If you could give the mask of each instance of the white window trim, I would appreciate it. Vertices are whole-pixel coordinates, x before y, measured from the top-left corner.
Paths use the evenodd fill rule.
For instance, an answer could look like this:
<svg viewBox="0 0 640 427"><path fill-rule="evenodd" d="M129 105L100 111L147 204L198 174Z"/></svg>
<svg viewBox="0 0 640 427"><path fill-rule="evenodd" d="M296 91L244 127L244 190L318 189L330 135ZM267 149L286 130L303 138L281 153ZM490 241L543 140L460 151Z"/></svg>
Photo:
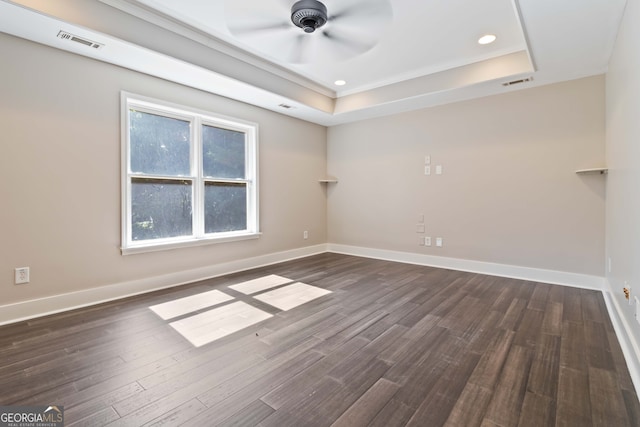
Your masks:
<svg viewBox="0 0 640 427"><path fill-rule="evenodd" d="M124 255L213 244L259 238L261 234L259 225L258 140L258 125L254 123L127 92L121 91L121 253ZM130 239L132 230L131 217L131 178L140 175L130 173L129 168L130 161L129 142L129 110L131 106L168 117L173 117L191 122L191 158L192 170L190 175L183 178L193 181L193 235L142 241L134 241ZM199 139L200 125L209 125L243 132L247 135L246 154L246 178L242 180L216 180L214 181L247 182L249 194L247 209L247 230L210 234L204 234L203 188L205 179L203 175ZM150 175L144 175L145 178L154 178Z"/></svg>

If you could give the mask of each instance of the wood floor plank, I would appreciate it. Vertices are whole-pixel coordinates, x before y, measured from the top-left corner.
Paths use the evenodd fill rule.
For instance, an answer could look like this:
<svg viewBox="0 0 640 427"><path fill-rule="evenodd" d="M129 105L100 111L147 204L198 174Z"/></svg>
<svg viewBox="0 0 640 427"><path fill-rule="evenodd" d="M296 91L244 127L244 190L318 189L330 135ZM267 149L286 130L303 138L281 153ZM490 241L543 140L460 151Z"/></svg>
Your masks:
<svg viewBox="0 0 640 427"><path fill-rule="evenodd" d="M312 392L314 385L318 382L338 363L367 344L366 340L357 337L348 341L332 352L301 374L295 376L274 389L264 394L264 396L260 399L275 409L282 407L285 403L298 397Z"/></svg>
<svg viewBox="0 0 640 427"><path fill-rule="evenodd" d="M258 425L261 421L273 414L274 409L259 400L255 400L233 416L217 424L220 427L242 427Z"/></svg>
<svg viewBox="0 0 640 427"><path fill-rule="evenodd" d="M323 356L319 353L303 353L290 361L293 366L283 365L250 383L239 386L232 385L232 389L226 389L231 393L227 395L217 394L211 395L201 394L199 400L209 399L206 403L213 404L208 409L187 422L188 425L218 425L237 418L241 418L247 415L248 406L265 394L314 365Z"/></svg>
<svg viewBox="0 0 640 427"><path fill-rule="evenodd" d="M492 398L486 413L485 418L499 425L517 425L519 418L526 390L526 384L531 362L531 350L525 347L519 346L512 346L509 353Z"/></svg>
<svg viewBox="0 0 640 427"><path fill-rule="evenodd" d="M541 333L550 335L561 336L562 330L562 324L563 304L558 302L550 301L548 306L547 306L544 314L543 321L541 329Z"/></svg>
<svg viewBox="0 0 640 427"><path fill-rule="evenodd" d="M585 339L584 325L581 323L569 322L565 321L563 323L561 339L561 366L563 366L578 370L583 372L587 372L587 347Z"/></svg>
<svg viewBox="0 0 640 427"><path fill-rule="evenodd" d="M173 426L182 424L186 421L191 419L198 414L207 409L201 402L196 399L192 399L164 413L155 419L149 422L144 424L144 426Z"/></svg>
<svg viewBox="0 0 640 427"><path fill-rule="evenodd" d="M541 334L538 344L534 350L534 355L527 383L527 390L538 395L546 397L554 402L557 397L557 392L560 362L560 337L546 334ZM539 399L533 400L537 405Z"/></svg>
<svg viewBox="0 0 640 427"><path fill-rule="evenodd" d="M587 350L587 359L589 366L612 371L616 370L613 358L610 351L609 342L605 326L602 323L589 321L584 321L585 334L585 338Z"/></svg>
<svg viewBox="0 0 640 427"><path fill-rule="evenodd" d="M592 426L590 395L585 391L589 390L589 383L588 372L561 366L559 371L558 390L556 420L556 425L564 427L575 426Z"/></svg>
<svg viewBox="0 0 640 427"><path fill-rule="evenodd" d="M504 364L510 351L515 333L510 330L501 330L496 334L477 364L469 379L469 383L482 387L492 392L493 391L503 369Z"/></svg>
<svg viewBox="0 0 640 427"><path fill-rule="evenodd" d="M518 424L518 427L532 427L549 426L554 424L555 416L555 401L556 400L527 391L525 395Z"/></svg>
<svg viewBox="0 0 640 427"><path fill-rule="evenodd" d="M398 385L384 379L380 379L370 388L332 424L332 427L350 427L367 426L370 422L389 401L397 391L399 389Z"/></svg>
<svg viewBox="0 0 640 427"><path fill-rule="evenodd" d="M478 362L479 356L475 354L471 353L464 356L458 363L450 364L433 388L423 395L423 400L406 426L414 427L425 426L436 426L443 425L449 417L466 384L468 379Z"/></svg>
<svg viewBox="0 0 640 427"><path fill-rule="evenodd" d="M594 426L628 426L630 425L626 408L624 402L624 398L621 391L617 385L616 377L614 372L597 368L589 367L589 387L591 406L591 411L592 421ZM606 395L609 399L602 399Z"/></svg>
<svg viewBox="0 0 640 427"><path fill-rule="evenodd" d="M467 427L475 427L481 425L483 418L492 396L492 390L479 386L468 381L460 396L457 400L447 419L443 426L452 427L464 426Z"/></svg>

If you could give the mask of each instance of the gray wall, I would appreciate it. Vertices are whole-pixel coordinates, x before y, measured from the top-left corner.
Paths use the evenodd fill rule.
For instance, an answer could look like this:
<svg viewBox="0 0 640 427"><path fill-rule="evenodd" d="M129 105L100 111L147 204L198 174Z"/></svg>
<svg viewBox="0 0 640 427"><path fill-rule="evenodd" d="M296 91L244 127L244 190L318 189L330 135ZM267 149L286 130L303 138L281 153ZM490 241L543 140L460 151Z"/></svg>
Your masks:
<svg viewBox="0 0 640 427"><path fill-rule="evenodd" d="M0 283L1 305L196 269L220 263L314 245L326 242L326 194L317 180L326 173L326 128L127 70L0 34L0 50L4 59L0 73L0 128L2 132L0 163ZM120 90L152 97L258 123L260 127L259 144L261 239L126 256L120 254ZM31 284L14 286L14 267L31 267ZM303 240L303 230L309 230L309 240Z"/></svg>
<svg viewBox="0 0 640 427"><path fill-rule="evenodd" d="M328 131L328 171L340 180L328 190L328 228L330 243L408 252L600 276L604 275L604 237L605 177L576 175L574 170L604 165L605 113L604 76L599 76L333 127ZM425 217L426 235L444 238L443 248L418 246L416 226L422 213ZM424 176L425 155L431 155L432 176ZM443 166L443 175L434 175L437 164Z"/></svg>
<svg viewBox="0 0 640 427"><path fill-rule="evenodd" d="M625 13L611 60L606 82L607 88L606 113L607 131L606 154L609 171L607 182L606 228L607 232L606 249L607 258L611 259L611 271L606 272L612 295L622 309L622 314L636 341L640 343L640 327L634 317L635 308L625 301L622 290L626 283L632 287L632 295L640 296L640 82L638 78L640 74L640 53L638 49L638 40L640 40L640 0L628 0Z"/></svg>

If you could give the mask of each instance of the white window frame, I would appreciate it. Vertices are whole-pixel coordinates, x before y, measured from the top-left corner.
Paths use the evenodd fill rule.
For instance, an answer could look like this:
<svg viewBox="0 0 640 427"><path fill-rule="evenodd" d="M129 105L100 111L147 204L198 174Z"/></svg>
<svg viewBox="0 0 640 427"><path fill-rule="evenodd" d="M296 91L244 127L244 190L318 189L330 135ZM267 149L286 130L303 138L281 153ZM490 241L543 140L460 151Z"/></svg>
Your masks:
<svg viewBox="0 0 640 427"><path fill-rule="evenodd" d="M122 198L122 222L121 251L123 255L241 240L258 238L261 234L259 230L258 187L258 125L253 123L163 101L122 91L121 96L121 122L122 134L121 138ZM135 173L130 172L130 116L128 111L132 108L145 112L190 122L190 154L191 168L190 175L179 178ZM192 181L192 235L139 241L132 240L131 183L134 178L161 179L182 179ZM201 129L203 125L212 126L245 133L245 179L214 179L203 176ZM204 220L204 191L205 181L241 183L247 184L247 228L244 230L206 234Z"/></svg>

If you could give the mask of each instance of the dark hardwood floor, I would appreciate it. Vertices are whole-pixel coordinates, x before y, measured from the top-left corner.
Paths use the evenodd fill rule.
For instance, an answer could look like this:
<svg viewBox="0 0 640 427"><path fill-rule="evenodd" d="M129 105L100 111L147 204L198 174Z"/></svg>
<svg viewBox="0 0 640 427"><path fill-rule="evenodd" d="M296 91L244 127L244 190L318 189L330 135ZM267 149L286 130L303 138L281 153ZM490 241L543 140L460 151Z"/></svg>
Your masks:
<svg viewBox="0 0 640 427"><path fill-rule="evenodd" d="M275 426L553 426L640 426L640 406L600 292L333 254L324 254L97 306L0 327L0 405L64 405L66 425L100 426L104 425ZM147 307L214 288L274 315L269 319L197 349ZM232 290L228 286L273 273L333 292L289 311L281 311Z"/></svg>

